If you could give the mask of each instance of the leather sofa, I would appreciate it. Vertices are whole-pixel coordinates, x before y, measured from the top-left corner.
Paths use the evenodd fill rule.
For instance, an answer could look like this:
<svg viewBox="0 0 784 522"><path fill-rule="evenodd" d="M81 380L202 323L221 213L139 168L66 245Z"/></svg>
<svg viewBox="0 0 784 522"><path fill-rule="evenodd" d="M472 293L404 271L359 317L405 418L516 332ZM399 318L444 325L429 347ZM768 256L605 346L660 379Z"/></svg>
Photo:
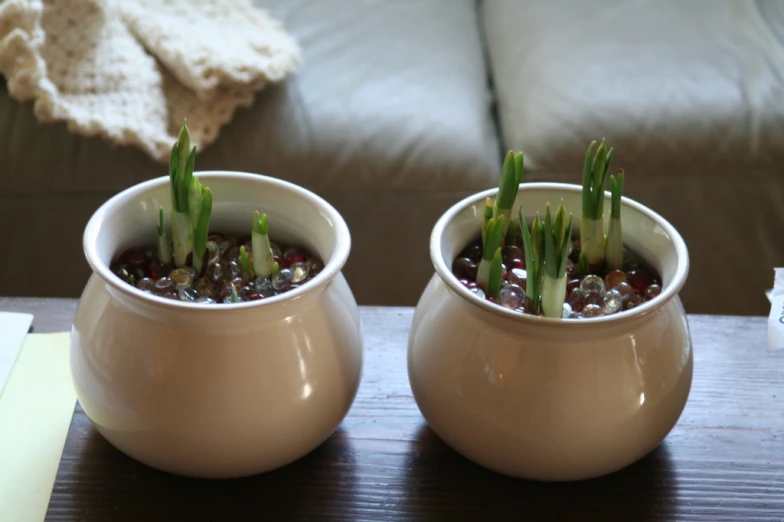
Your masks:
<svg viewBox="0 0 784 522"><path fill-rule="evenodd" d="M509 149L522 150L527 160L523 182L549 180L579 183L583 155L590 140L605 138L616 150L614 165L627 171L626 195L651 207L678 227L691 251L691 271L681 297L689 313L768 314L769 306L763 292L772 285L773 267L784 263L784 242L778 242L784 222L784 149L779 145L784 137L784 2L756 0L650 0L630 2L603 0L362 0L260 0L304 45L304 65L291 79L265 89L251 108L240 111L214 144L200 154L197 168L239 170L270 175L293 181L322 195L344 215L352 231L352 254L344 271L360 304L413 305L433 272L428 253L429 232L439 216L462 197L497 185L503 154ZM116 147L100 139L71 135L63 125L37 124L30 106L10 99L4 87L0 91L0 227L6 251L0 258L0 295L78 296L90 272L81 250L81 231L92 212L108 197L137 182L165 174L165 168L135 149Z"/></svg>

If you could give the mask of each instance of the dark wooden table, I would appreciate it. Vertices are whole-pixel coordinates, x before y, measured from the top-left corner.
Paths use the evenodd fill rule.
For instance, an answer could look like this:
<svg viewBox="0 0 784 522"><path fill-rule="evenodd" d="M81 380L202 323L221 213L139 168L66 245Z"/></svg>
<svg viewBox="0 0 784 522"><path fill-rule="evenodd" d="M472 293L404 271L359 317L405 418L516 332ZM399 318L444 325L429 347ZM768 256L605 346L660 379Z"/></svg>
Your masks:
<svg viewBox="0 0 784 522"><path fill-rule="evenodd" d="M690 316L695 352L695 375L690 400L677 426L658 449L635 465L608 477L576 483L548 484L511 479L489 472L457 455L429 430L412 399L406 372L406 337L413 311L409 308L365 308L361 311L367 339L363 381L352 409L338 430L326 443L298 462L268 474L247 479L218 481L185 479L146 468L115 450L95 431L80 408L76 408L49 505L46 520L110 521L359 520L557 520L572 521L617 520L636 522L667 520L744 521L784 521L784 351L767 353L765 318L704 316ZM74 300L0 299L0 310L34 312L34 332L67 330L76 305Z"/></svg>

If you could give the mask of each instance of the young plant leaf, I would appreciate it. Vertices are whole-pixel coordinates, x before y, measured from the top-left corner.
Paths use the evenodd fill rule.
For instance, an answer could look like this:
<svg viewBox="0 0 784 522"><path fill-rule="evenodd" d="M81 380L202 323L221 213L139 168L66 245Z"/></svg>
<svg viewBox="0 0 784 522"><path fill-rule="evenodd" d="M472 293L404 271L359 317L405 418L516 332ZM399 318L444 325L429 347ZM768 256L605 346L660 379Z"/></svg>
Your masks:
<svg viewBox="0 0 784 522"><path fill-rule="evenodd" d="M502 249L499 247L494 254L489 273L489 277L487 287L487 295L496 299L498 299L500 293L502 280Z"/></svg>

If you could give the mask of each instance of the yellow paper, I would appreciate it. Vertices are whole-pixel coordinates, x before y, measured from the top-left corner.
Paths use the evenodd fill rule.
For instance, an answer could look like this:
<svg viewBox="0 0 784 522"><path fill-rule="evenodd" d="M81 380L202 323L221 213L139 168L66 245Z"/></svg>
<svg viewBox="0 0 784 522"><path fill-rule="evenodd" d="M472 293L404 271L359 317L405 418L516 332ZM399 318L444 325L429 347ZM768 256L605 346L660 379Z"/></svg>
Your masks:
<svg viewBox="0 0 784 522"><path fill-rule="evenodd" d="M0 399L0 521L19 522L39 522L44 520L74 408L76 399L69 366L69 334L64 332L52 334L28 334Z"/></svg>

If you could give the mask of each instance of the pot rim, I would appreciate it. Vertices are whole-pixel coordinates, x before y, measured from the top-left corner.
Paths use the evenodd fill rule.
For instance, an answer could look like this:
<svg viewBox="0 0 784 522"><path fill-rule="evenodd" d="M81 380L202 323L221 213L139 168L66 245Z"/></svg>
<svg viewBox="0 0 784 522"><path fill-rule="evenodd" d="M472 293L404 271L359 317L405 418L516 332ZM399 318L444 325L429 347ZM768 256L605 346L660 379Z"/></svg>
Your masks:
<svg viewBox="0 0 784 522"><path fill-rule="evenodd" d="M631 321L654 312L679 293L685 282L689 271L689 258L687 246L677 229L659 214L642 204L625 196L622 197L622 206L631 207L648 217L664 229L672 240L677 256L677 266L671 281L657 297L623 313L574 320L522 314L494 304L473 294L463 285L444 262L441 250L441 238L447 226L457 214L469 207L497 194L499 188L493 188L471 195L454 204L437 221L431 233L430 242L430 257L436 271L447 287L469 304L497 316L510 319L522 324L574 328L592 327L597 325L610 323L615 324ZM582 185L556 182L526 182L519 185L518 191L555 191L582 192ZM605 197L610 195L610 191L605 191Z"/></svg>
<svg viewBox="0 0 784 522"><path fill-rule="evenodd" d="M323 198L296 184L269 176L240 171L216 170L194 171L207 187L209 178L228 178L273 185L297 195L311 205L317 207L333 226L337 237L332 257L315 277L301 286L278 295L258 300L235 303L203 304L169 299L145 292L120 280L101 259L98 253L98 235L105 218L113 208L126 203L144 193L170 183L169 176L162 176L139 183L125 189L107 200L93 214L86 225L83 235L83 248L86 259L92 270L114 289L133 299L172 310L187 310L197 313L227 313L237 310L268 307L300 298L325 286L341 271L347 260L351 249L351 238L347 224L339 212Z"/></svg>

